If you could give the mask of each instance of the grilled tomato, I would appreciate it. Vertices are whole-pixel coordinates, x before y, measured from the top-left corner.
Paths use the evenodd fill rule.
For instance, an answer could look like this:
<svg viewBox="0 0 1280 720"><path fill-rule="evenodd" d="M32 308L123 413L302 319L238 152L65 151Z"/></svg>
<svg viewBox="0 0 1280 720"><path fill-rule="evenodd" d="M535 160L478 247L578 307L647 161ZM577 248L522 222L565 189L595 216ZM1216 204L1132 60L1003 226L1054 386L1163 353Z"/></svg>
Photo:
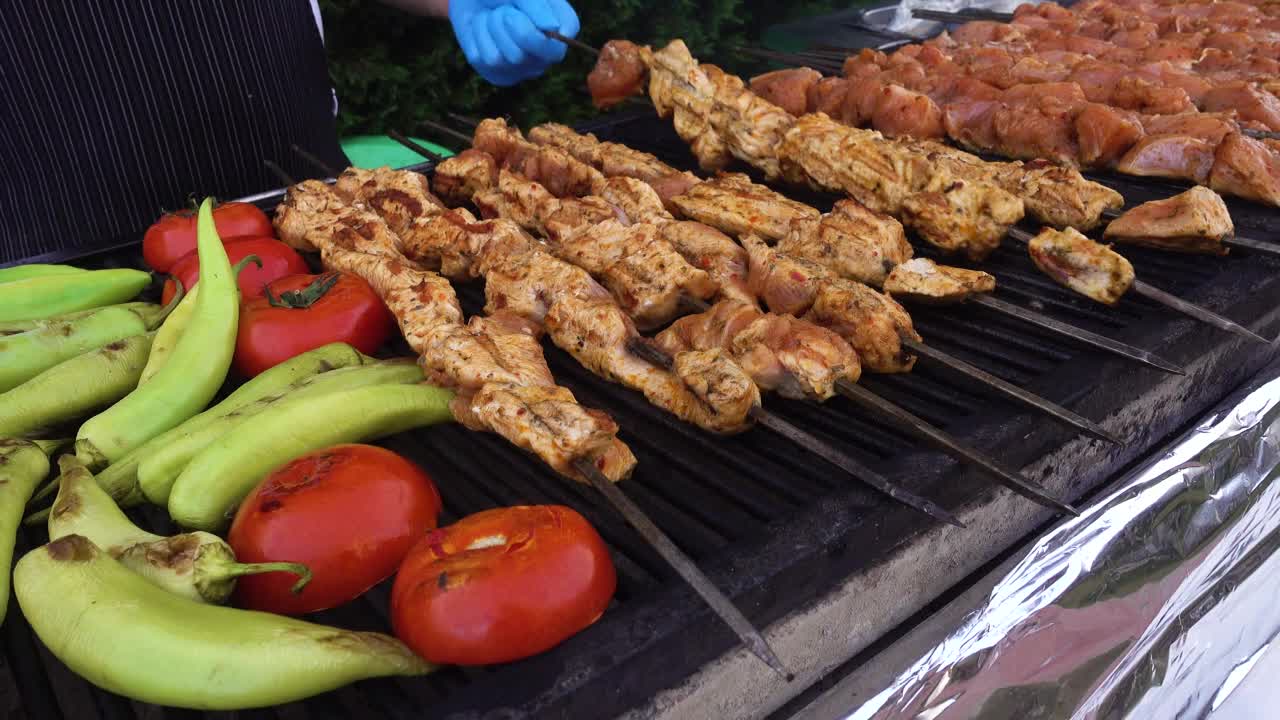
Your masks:
<svg viewBox="0 0 1280 720"><path fill-rule="evenodd" d="M392 620L396 635L424 659L443 664L481 665L513 661L546 651L595 622L602 615L616 588L616 574L606 546L594 528L578 513L564 506L517 506L481 512L429 533L408 553L393 585L391 601Z"/></svg>
<svg viewBox="0 0 1280 720"><path fill-rule="evenodd" d="M147 265L157 272L169 272L178 261L196 249L196 214L193 209L179 212L166 213L146 231L143 240L143 254ZM218 234L224 241L243 236L274 236L273 228L270 220L262 211L252 204L240 202L228 202L217 205L212 212Z"/></svg>
<svg viewBox="0 0 1280 720"><path fill-rule="evenodd" d="M312 581L297 595L290 591L297 577L278 572L241 577L234 595L240 607L289 615L319 611L349 602L394 573L412 546L436 526L441 503L436 487L424 471L394 452L373 446L350 443L307 454L274 471L241 503L227 538L240 562L298 562L306 565L313 573Z"/></svg>

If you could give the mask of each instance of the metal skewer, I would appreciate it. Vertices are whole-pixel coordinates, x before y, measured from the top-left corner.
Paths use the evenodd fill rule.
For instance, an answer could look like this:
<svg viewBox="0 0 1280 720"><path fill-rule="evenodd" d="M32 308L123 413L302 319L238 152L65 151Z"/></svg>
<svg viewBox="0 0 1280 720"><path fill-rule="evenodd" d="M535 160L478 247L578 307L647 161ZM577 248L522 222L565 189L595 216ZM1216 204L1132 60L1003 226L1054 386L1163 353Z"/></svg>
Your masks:
<svg viewBox="0 0 1280 720"><path fill-rule="evenodd" d="M1244 327L1224 317L1179 298L1135 278L1130 289L1140 295L1202 322L1263 344L1271 344L1269 341ZM1030 243L1034 236L1020 229L1011 228L1008 236L1022 243Z"/></svg>
<svg viewBox="0 0 1280 720"><path fill-rule="evenodd" d="M296 144L292 144L291 149L303 159L314 166L329 177L333 178L337 178L339 173L317 156L302 148Z"/></svg>
<svg viewBox="0 0 1280 720"><path fill-rule="evenodd" d="M283 169L280 165L271 160L264 160L264 165L283 182L286 187L296 184L296 182L288 172Z"/></svg>
<svg viewBox="0 0 1280 720"><path fill-rule="evenodd" d="M1280 246L1248 238L1233 235L1222 239L1222 244L1230 248L1247 250L1271 255L1280 256ZM1101 212L1101 217L1109 221L1115 220L1125 214L1125 210L1106 209Z"/></svg>
<svg viewBox="0 0 1280 720"><path fill-rule="evenodd" d="M790 682L795 675L788 672L763 636L741 612L656 525L650 518L587 458L577 458L572 463L575 469L582 474L654 549L734 631L746 647L772 669ZM295 180L276 163L266 159L265 164L281 177L287 186L297 184Z"/></svg>
<svg viewBox="0 0 1280 720"><path fill-rule="evenodd" d="M891 498L941 521L961 528L966 527L958 518L935 503L899 487L867 466L803 430L758 406L750 412L752 418L763 426L785 437L842 469L852 476ZM673 359L665 352L638 339L633 339L626 344L628 351L645 361L667 370L673 369ZM708 308L698 300L704 310Z"/></svg>
<svg viewBox="0 0 1280 720"><path fill-rule="evenodd" d="M413 140L393 129L387 131L387 135L395 141L410 150L424 157L433 162L438 163L444 160L444 156L432 151L421 144Z"/></svg>
<svg viewBox="0 0 1280 720"><path fill-rule="evenodd" d="M681 577L734 632L749 651L789 682L794 679L794 675L787 670L763 636L728 597L723 594L701 571L639 507L612 482L603 476L591 461L584 457L574 461L574 466L614 507L624 518L676 571Z"/></svg>
<svg viewBox="0 0 1280 720"><path fill-rule="evenodd" d="M1076 340L1088 345L1172 374L1185 375L1185 370L1150 352L1125 343L1119 342L1105 336L1080 328L997 298L988 294L979 294L971 297L969 301L1038 326Z"/></svg>
<svg viewBox="0 0 1280 720"><path fill-rule="evenodd" d="M592 54L598 56L600 51L589 45L574 38L571 38L556 31L544 30L543 32L547 37L564 43L568 45Z"/></svg>
<svg viewBox="0 0 1280 720"><path fill-rule="evenodd" d="M1013 13L976 9L968 9L957 11L946 11L923 8L912 9L912 16L915 18L947 23L978 21L988 21L1010 23L1014 18Z"/></svg>
<svg viewBox="0 0 1280 720"><path fill-rule="evenodd" d="M866 408L895 420L899 424L911 429L945 449L987 470L1002 484L1036 502L1075 516L1079 515L1078 511L1072 506L1055 498L1040 486L993 462L988 458L954 439L950 435L894 404L856 384L841 379L837 384L837 391L845 397Z"/></svg>

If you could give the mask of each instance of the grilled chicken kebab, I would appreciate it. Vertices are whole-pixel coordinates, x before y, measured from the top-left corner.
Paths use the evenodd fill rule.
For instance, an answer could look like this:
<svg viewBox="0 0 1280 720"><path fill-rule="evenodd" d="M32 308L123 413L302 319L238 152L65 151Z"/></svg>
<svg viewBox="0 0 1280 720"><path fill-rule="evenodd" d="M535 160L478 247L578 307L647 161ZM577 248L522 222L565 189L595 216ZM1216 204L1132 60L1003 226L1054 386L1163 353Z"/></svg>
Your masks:
<svg viewBox="0 0 1280 720"><path fill-rule="evenodd" d="M1163 200L1151 201L1132 208L1108 224L1103 234L1104 239L1124 243L1180 252L1225 255L1229 250L1221 243L1234 234L1234 226L1225 203L1219 195L1204 187L1197 187Z"/></svg>
<svg viewBox="0 0 1280 720"><path fill-rule="evenodd" d="M1017 158L1044 158L1077 167L1106 167L1126 174L1187 180L1227 193L1274 205L1280 203L1280 144L1241 135L1241 126L1280 129L1280 99L1254 82L1214 82L1179 72L1166 62L1143 65L1101 60L1085 54L1054 50L1039 55L988 45L956 47L938 39L896 50L892 55L866 49L844 61L844 77L825 77L808 67L769 72L752 80L751 89L792 113L821 112L855 126L868 126L893 137L949 139L972 149Z"/></svg>
<svg viewBox="0 0 1280 720"><path fill-rule="evenodd" d="M508 311L464 321L458 299L447 281L404 256L399 249L403 242L376 213L346 203L322 182L308 181L291 187L276 212L275 225L280 238L299 249L319 251L327 267L354 273L368 281L394 314L410 346L420 355L425 374L433 381L458 392L451 406L455 417L470 429L491 431L537 456L562 475L582 481L572 463L586 457L607 477L615 481L628 477L635 464L634 454L616 437L617 425L605 413L580 406L568 389L555 385L537 342L539 327ZM414 196L392 194L385 195L378 207L385 217L394 217L398 209L420 209ZM347 175L348 186L360 174L366 175L364 181L376 182L393 176L385 172Z"/></svg>
<svg viewBox="0 0 1280 720"><path fill-rule="evenodd" d="M642 392L648 401L686 421L716 433L740 432L751 426L750 412L759 404L759 392L744 371L720 350L698 350L676 354L671 370L657 367L630 351L629 344L643 341L633 322L606 289L581 268L557 258L514 223L504 219L479 220L464 209L433 207L420 203L423 213L411 221L398 237L398 254L457 281L484 276L487 315L512 314L545 331L553 341L592 373ZM387 187L376 183L356 185L356 198L381 212L396 213L399 209L377 201ZM353 175L364 172L350 168L345 174ZM638 292L649 292L642 286L634 286Z"/></svg>
<svg viewBox="0 0 1280 720"><path fill-rule="evenodd" d="M592 233L603 235L619 232L621 223L609 222L608 205L623 216L635 236L666 242L693 264L708 264L704 248L713 246L715 258L729 258L721 265L732 268L733 283L722 283L722 296L754 304L756 297L786 304L786 310L770 305L772 311L789 313L836 330L852 344L867 369L876 372L908 372L916 359L901 346L902 337L919 340L905 311L889 297L807 260L773 250L757 239L763 248L790 263L802 264L809 269L794 272L790 279L771 270L776 263L765 261L759 250L754 258L749 244L745 251L722 233L696 222L677 222L666 212L656 192L643 183L624 177L609 178L605 197L558 198L537 184L540 176L531 177L500 169L492 191L478 191L472 200L480 210L516 219L519 223L549 238L552 251L577 263L579 250L560 247L568 239L588 252L604 253L613 240L592 241ZM462 199L441 189L476 184L459 180L485 175L474 166L487 163L479 148L496 149L500 156L511 154L501 145L529 145L522 152L530 155L538 148L500 120L486 120L476 129L475 148L442 162L435 170L437 192L453 201ZM858 243L852 235L837 243L835 236L842 221L838 217L820 233L805 233L805 229L819 230L823 222L799 220L792 243L778 247L817 248L813 253L821 258L824 241L829 260L842 267L855 267L870 254L861 249L874 243ZM554 225L557 212L580 205L595 206L599 225L576 236ZM874 217L887 231L882 236L895 248L889 268L911 255L900 225L884 215ZM886 264L878 257L871 269L882 279L887 276ZM743 222L760 211L742 202ZM582 260L584 267L599 260ZM790 290L788 285L808 285ZM857 204L847 204L851 213Z"/></svg>

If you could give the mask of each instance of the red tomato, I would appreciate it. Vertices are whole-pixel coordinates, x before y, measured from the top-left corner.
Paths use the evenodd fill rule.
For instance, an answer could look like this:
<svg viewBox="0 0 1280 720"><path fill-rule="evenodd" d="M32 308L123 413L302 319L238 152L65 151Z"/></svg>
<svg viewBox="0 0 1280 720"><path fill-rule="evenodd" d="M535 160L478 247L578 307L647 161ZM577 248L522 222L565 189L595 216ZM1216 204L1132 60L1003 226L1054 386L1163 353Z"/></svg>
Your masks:
<svg viewBox="0 0 1280 720"><path fill-rule="evenodd" d="M269 283L259 297L245 298L241 308L234 366L243 376L252 377L296 355L333 342L345 342L365 353L372 353L387 340L394 328L394 318L368 283L354 274L339 272L320 275L292 275Z"/></svg>
<svg viewBox="0 0 1280 720"><path fill-rule="evenodd" d="M600 618L616 588L616 572L603 541L591 525L574 510L561 506L520 506L484 511L428 534L408 553L393 585L391 601L392 622L397 636L424 659L442 664L479 665L513 661L548 650Z"/></svg>
<svg viewBox="0 0 1280 720"><path fill-rule="evenodd" d="M337 446L303 456L274 471L241 503L227 538L240 562L297 562L307 565L313 578L300 594L290 592L297 578L289 573L275 572L242 577L237 583L236 600L241 607L290 615L313 612L347 603L392 574L415 543L436 526L442 501L427 473L397 454L379 447L352 444Z"/></svg>
<svg viewBox="0 0 1280 720"><path fill-rule="evenodd" d="M146 231L143 240L143 252L145 261L154 270L167 273L183 257L196 249L196 214L193 209L164 215ZM273 236L273 227L267 216L253 204L238 202L228 202L216 206L213 211L215 226L220 237L225 240L242 236Z"/></svg>
<svg viewBox="0 0 1280 720"><path fill-rule="evenodd" d="M261 267L251 261L238 274L238 282L243 299L260 295L264 286L272 281L291 275L308 273L310 269L304 260L295 250L284 243L269 237L230 238L224 245L232 266L250 255L256 255L261 262ZM171 269L169 273L181 281L185 290L189 292L199 280L199 254L194 251L180 259ZM176 284L170 278L164 285L161 303L166 305L176 292Z"/></svg>

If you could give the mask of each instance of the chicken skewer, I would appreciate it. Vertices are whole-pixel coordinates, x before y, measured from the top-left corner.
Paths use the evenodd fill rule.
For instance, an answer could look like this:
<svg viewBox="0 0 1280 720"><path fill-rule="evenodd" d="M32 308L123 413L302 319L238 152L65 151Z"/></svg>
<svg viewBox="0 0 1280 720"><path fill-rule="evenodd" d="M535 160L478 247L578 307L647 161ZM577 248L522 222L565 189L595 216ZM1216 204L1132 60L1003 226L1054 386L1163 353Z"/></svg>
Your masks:
<svg viewBox="0 0 1280 720"><path fill-rule="evenodd" d="M845 356L837 347L846 345L835 333L786 316L764 315L750 303L730 301L712 308L700 299L689 298L688 304L702 315L684 318L658 336L659 344L673 352L684 346L674 340L677 335L697 348L725 347L747 367L757 368L752 374L763 389L779 389L786 395L822 400L830 396L833 390L853 397L865 405L869 393L856 384L857 372L811 372L814 365L833 367L856 367L857 361L851 350ZM1040 488L1029 486L1026 480L970 449L924 421L875 397L874 407L922 435L965 460L975 462L1018 491L1042 501L1047 497ZM509 217L526 216L537 213L516 206L523 200L538 196L536 182L515 182L504 169L500 175L498 191L478 191L473 202L488 214L499 213ZM776 366L765 362L763 372L754 351L761 350L770 358L779 348L803 347L809 357L787 364L793 380L800 377L803 392L791 391L775 382ZM763 325L751 325L731 338L720 331L723 313L762 321ZM611 218L593 227L587 217L579 215L580 225L574 230L560 229L582 237L589 237L593 231L615 223ZM830 448L822 448L820 454L847 469L852 461ZM537 203L556 212L563 204L543 190ZM793 340L768 343L769 336L779 331L796 334ZM650 191L650 213L663 213L656 196ZM686 332L695 327L700 329L701 339L696 340ZM633 228L646 226L643 220L629 218ZM819 443L809 437L804 446L812 448ZM444 174L449 160L437 170ZM798 429L784 432L793 438ZM767 426L776 428L779 423L776 419ZM708 334L716 339L710 343L706 341ZM547 236L555 243L554 232ZM885 407L893 408L891 412L883 412ZM792 351L784 349L789 358Z"/></svg>
<svg viewBox="0 0 1280 720"><path fill-rule="evenodd" d="M795 356L793 362L769 362L769 355L775 351L761 346L762 353L755 353L753 357L772 370L762 371L775 377L795 371L799 389L792 394L797 397L811 392L825 396L831 394L826 388L832 378L852 372L856 377L858 369L857 357L844 341L832 333L813 327L807 338L796 337L795 343L807 343L807 347ZM825 458L893 498L948 523L963 526L955 517L931 502L901 489L852 458L840 452L784 421L756 408L752 412L757 421L793 440L803 435L802 446L815 451ZM720 347L678 348L655 361L654 349L636 337L628 343L628 351L668 369L674 366L673 358L683 350L712 350ZM776 337L788 358L793 358L790 341ZM814 371L814 364L825 359L835 363L827 369ZM753 379L761 377L758 373L750 373ZM823 354L822 347L832 348Z"/></svg>
<svg viewBox="0 0 1280 720"><path fill-rule="evenodd" d="M429 281L446 308L455 308L456 300L446 282L440 288L439 277L426 271L406 270L414 265L393 247L395 243L377 215L357 210L358 215L326 239L324 229L317 233L305 215L316 213L303 202L286 201L284 215L279 221L282 236L313 248L315 240L320 239L326 264L355 272L370 281L392 308L411 342L425 334L438 333L440 326L419 286ZM767 642L742 613L650 519L613 482L604 472L605 465L589 457L579 456L572 460L572 467L598 490L735 632L750 651L782 676L791 677ZM309 181L312 200L330 208L336 205L336 197L320 184ZM436 356L433 361L424 353L429 366L458 367L452 358ZM501 399L484 397L480 406L492 405ZM474 367L474 358L461 356L461 364ZM371 228L381 242L365 237ZM420 347L430 352L432 347L429 343ZM359 250L372 250L378 254L367 254ZM418 277L401 278L407 272ZM350 217L352 208L344 212Z"/></svg>
<svg viewBox="0 0 1280 720"><path fill-rule="evenodd" d="M1226 255L1229 249L1242 249L1272 255L1280 255L1280 247L1253 239L1236 236L1230 215L1221 197L1210 189L1199 186L1163 200L1150 201L1124 211L1109 210L1102 215L1110 222L1103 233L1104 239L1164 250L1205 254Z"/></svg>
<svg viewBox="0 0 1280 720"><path fill-rule="evenodd" d="M895 311L887 315L882 311L886 297L855 281L836 288L836 276L824 268L817 272L811 268L802 272L796 269L795 278L807 277L821 284L824 290L816 295L810 291L808 302L795 311L773 306L776 311L800 315L811 309L820 316L834 313L832 322L845 328L845 332L858 333L862 323L853 323L843 315L848 311L865 316L864 321L874 325L889 324L901 329L893 340L882 347L853 344L863 355L863 365L877 372L908 372L915 361L914 355L924 356L990 387L1003 395L1079 429L1093 437L1116 443L1124 442L1093 421L968 363L925 344L910 326L910 317L894 303ZM578 179L560 182L569 186L583 186L603 182L603 175L564 154L558 154L557 170L567 166L577 171L571 175L580 178L595 173L599 178L590 183ZM540 172L540 163L529 163L529 159L538 157L538 146L522 140L516 153L493 147L499 156L516 155L518 164L527 165L526 172ZM471 138L443 126L427 123L467 142ZM796 284L795 279L784 278L777 282ZM476 140L486 145L477 127ZM475 182L468 178L460 184Z"/></svg>
<svg viewBox="0 0 1280 720"><path fill-rule="evenodd" d="M1269 345L1269 341L1235 322L1171 295L1136 278L1131 264L1117 253L1073 229L1057 230L1047 228L1034 236L1022 230L1016 230L1010 234L1016 240L1027 244L1031 259L1040 270L1060 284L1095 301L1112 306L1129 290L1197 320L1256 342Z"/></svg>
<svg viewBox="0 0 1280 720"><path fill-rule="evenodd" d="M825 372L812 374L813 365L842 356L835 346L844 344L835 333L786 316L762 316L753 301L727 300L710 309L699 300L690 301L702 316L685 317L658 337L672 352L691 342L696 348L723 347L754 369L752 375L762 388L779 390L782 394L820 399L829 397L833 389L845 395L882 416L886 416L960 458L983 467L1012 489L1034 500L1070 512L1075 512L1040 489L922 420L855 385L851 378ZM485 168L485 164L475 160L488 158L490 167L497 164L482 151L471 150L444 162L437 168L437 181L451 180L454 185L468 187L476 196L475 204L493 211L506 211L513 217L527 218L540 213L531 209L517 207L520 199L530 199L529 184L515 184L504 169L497 182L508 189L505 200L484 189L494 182L488 172L466 172L466 168ZM866 472L843 455L775 417L761 422L860 477L867 477ZM647 203L642 192L623 211L641 218L666 217L666 228L687 227L695 223L676 223L662 208L656 194L649 190ZM727 318L752 320L740 333L727 334ZM562 212L563 206L544 191L541 202L552 215ZM786 384L778 383L778 376L791 375L805 391L788 393ZM633 351L652 358L653 348L642 346ZM872 484L898 499L883 481ZM429 157L430 153L405 140L405 145ZM808 334L804 341L798 334L793 341L777 333ZM733 242L721 235L721 243L741 252ZM851 353L843 365L856 366L856 356ZM451 189L443 195L463 200ZM642 183L632 188L648 190ZM825 345L830 349L824 353L818 349ZM786 357L792 362L774 362Z"/></svg>
<svg viewBox="0 0 1280 720"><path fill-rule="evenodd" d="M889 271L912 257L898 224L862 209L851 201L838 201L831 214L821 216L816 209L787 199L741 175L730 174L692 184L680 172L648 154L615 143L599 142L592 134L582 135L563 125L547 124L530 129L529 138L539 144L557 146L608 175L641 179L657 191L687 187L683 194L663 197L665 203L690 218L737 236L753 232L782 243L779 248L828 265L844 277L880 287L889 278ZM1182 370L1151 353L1003 301L987 293L959 288L945 298L933 297L934 302L972 302L1095 347L1167 372L1183 374Z"/></svg>

